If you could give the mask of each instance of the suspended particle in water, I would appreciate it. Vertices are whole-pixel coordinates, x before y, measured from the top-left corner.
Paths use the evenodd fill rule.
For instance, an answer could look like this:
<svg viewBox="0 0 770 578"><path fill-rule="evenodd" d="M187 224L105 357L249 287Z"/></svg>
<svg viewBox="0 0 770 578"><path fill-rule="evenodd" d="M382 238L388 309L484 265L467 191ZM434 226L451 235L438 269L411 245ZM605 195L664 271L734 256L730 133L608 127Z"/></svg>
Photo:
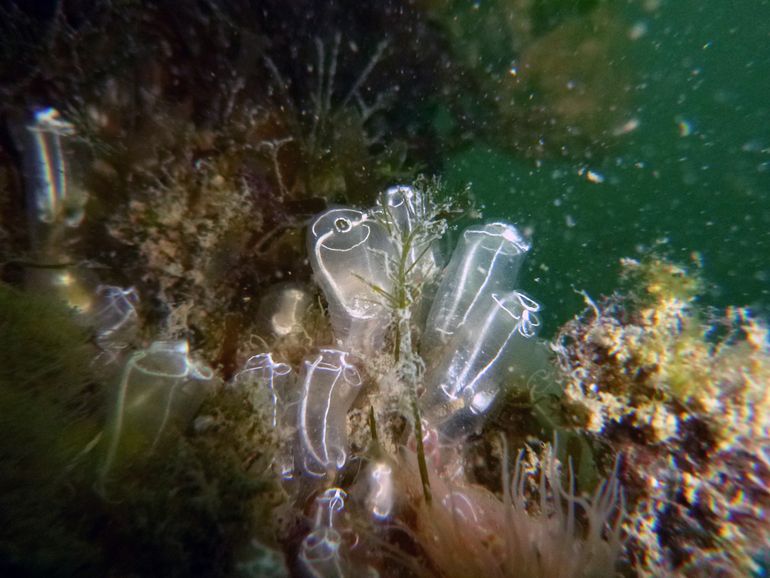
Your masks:
<svg viewBox="0 0 770 578"><path fill-rule="evenodd" d="M677 125L680 137L686 137L690 136L693 132L693 126L692 122L682 117L676 117Z"/></svg>

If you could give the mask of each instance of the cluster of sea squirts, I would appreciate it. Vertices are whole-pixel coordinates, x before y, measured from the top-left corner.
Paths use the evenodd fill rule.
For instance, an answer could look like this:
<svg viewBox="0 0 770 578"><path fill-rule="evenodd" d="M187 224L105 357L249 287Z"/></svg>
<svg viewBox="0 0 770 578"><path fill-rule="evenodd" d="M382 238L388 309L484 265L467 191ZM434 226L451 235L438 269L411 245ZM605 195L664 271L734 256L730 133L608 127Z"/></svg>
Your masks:
<svg viewBox="0 0 770 578"><path fill-rule="evenodd" d="M274 464L286 484L303 487L299 495L320 491L315 499L314 527L301 544L299 558L312 575L324 575L323 565L341 563L339 550L343 541L335 525L335 514L345 506L346 491L335 484L349 459L347 414L363 389L366 378L385 388L384 380L372 372L367 361L395 348L394 340L399 340L396 362L400 392L413 403L425 439L457 440L478 427L520 358L525 357L537 332L539 305L512 285L530 245L514 226L500 222L466 228L443 274L437 242L445 227L433 227L430 201L416 188L398 185L382 193L376 206L366 211L345 207L331 208L313 219L308 228L308 253L315 280L324 293L333 333L333 342L324 344L303 360L295 380L293 368L267 352L252 356L234 381L234 386L266 390L273 425L285 432ZM386 520L394 507L394 472L386 463L379 463L368 469L366 507L374 519ZM421 301L424 286L439 276L428 310ZM411 345L414 326L419 324L420 353Z"/></svg>
<svg viewBox="0 0 770 578"><path fill-rule="evenodd" d="M298 560L312 576L335 575L327 567L340 569L345 557L339 550L344 543L335 525L335 515L344 508L347 492L336 482L349 461L348 413L369 379L377 384L382 396L405 396L405 419L412 422L411 437L419 433L419 444L432 460L441 460L438 441L456 441L478 428L507 380L518 371L535 345L540 305L515 287L516 276L531 245L513 225L498 222L468 227L462 234L449 263L444 269L438 242L448 228L434 199L416 187L398 186L386 190L368 212L346 207L331 208L314 218L308 228L308 254L316 282L324 294L333 334L332 343L315 343L315 350L303 360L298 371L268 351L251 356L229 386L248 393L256 411L264 413L277 435L273 466L291 496L300 501L313 495L312 529L301 543ZM130 461L157 448L168 431L190 423L215 382L213 370L191 356L187 340L155 341L146 348L130 351L140 323L136 290L98 284L91 304L80 312L85 322L95 329L104 365L120 365L102 445L104 449L97 487L108 496L111 482ZM394 508L394 470L384 461L367 468L365 506L374 520L388 520ZM366 361L389 357L392 371L389 379L374 374ZM58 199L49 182L39 193ZM399 391L383 392L388 383ZM286 305L297 308L296 298Z"/></svg>
<svg viewBox="0 0 770 578"><path fill-rule="evenodd" d="M307 231L308 257L315 280L325 299L332 335L327 342L316 342L298 368L282 359L280 351L253 354L227 387L247 392L255 411L265 416L276 433L273 466L295 508L301 511L309 498L311 526L299 545L297 563L312 576L341 576L348 544L339 521L351 488L344 471L352 459L349 414L352 407L375 407L382 398L398 398L407 428L395 446L418 447L424 489L429 502L428 470L446 477L439 485L467 485L465 473L442 450L478 430L505 386L515 379L527 379L537 342L539 304L516 288L517 276L531 244L512 224L495 222L465 228L446 266L439 246L448 229L446 214L451 205L437 198L429 186L395 186L381 193L375 206L363 211L348 207L332 207L311 220ZM139 326L138 295L134 289L102 284L76 267L64 266L32 272L30 285L78 288L89 298L77 307L81 320L93 329L101 352L99 363L116 375L110 412L100 445L103 450L97 486L108 497L122 470L162 445L170 430L188 426L215 385L215 371L192 356L187 340L158 340L141 349L133 350ZM73 200L68 178L50 179L45 175L66 175L66 155L62 152L63 122L52 108L38 112L23 138L32 209L31 225L39 230L37 247L43 259L61 259L56 241L80 223L67 208ZM365 495L355 506L376 523L391 520L396 508L398 482L392 459L373 460L354 482L356 493ZM277 310L271 319L293 331L297 319L292 311ZM442 506L457 511L456 495L436 490ZM290 309L301 306L304 296L283 302ZM372 409L372 439L376 426Z"/></svg>

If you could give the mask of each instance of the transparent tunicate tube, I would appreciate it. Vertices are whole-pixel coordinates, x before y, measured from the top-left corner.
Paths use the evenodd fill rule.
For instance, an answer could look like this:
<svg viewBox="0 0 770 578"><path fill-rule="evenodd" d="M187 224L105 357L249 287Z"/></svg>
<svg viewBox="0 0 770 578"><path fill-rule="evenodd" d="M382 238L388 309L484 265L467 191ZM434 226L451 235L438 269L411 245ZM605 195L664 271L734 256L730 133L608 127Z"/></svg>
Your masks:
<svg viewBox="0 0 770 578"><path fill-rule="evenodd" d="M393 257L393 248L382 225L371 219L363 212L347 208L335 208L327 211L315 219L311 225L308 237L310 260L316 281L321 288L328 302L331 325L338 343L344 347L363 352L374 351L381 346L389 321L389 313L382 296L392 290L390 267Z"/></svg>
<svg viewBox="0 0 770 578"><path fill-rule="evenodd" d="M391 516L394 506L395 499L394 474L393 469L390 464L384 461L378 461L371 464L367 471L368 491L366 499L366 507L371 513L375 520L382 521L387 519Z"/></svg>
<svg viewBox="0 0 770 578"><path fill-rule="evenodd" d="M530 247L529 243L514 226L506 223L492 223L465 229L442 278L429 313L421 345L423 354L429 354L449 342L458 329L463 326L476 308L487 308L492 294L499 294L512 290L516 285L518 273L524 258Z"/></svg>
<svg viewBox="0 0 770 578"><path fill-rule="evenodd" d="M305 322L313 301L313 296L309 290L301 285L293 283L286 283L270 287L260 301L257 316L259 327L279 338L302 334L305 329Z"/></svg>
<svg viewBox="0 0 770 578"><path fill-rule="evenodd" d="M416 282L424 281L438 268L437 261L437 246L414 232L420 228L420 216L424 213L423 200L418 191L408 186L399 185L390 188L380 194L377 203L377 209L396 246L397 258L404 249L407 253L405 265ZM405 241L409 246L404 247Z"/></svg>
<svg viewBox="0 0 770 578"><path fill-rule="evenodd" d="M342 542L341 534L335 528L321 527L310 532L303 540L300 546L299 558L305 575L309 578L343 578L345 575L340 553Z"/></svg>
<svg viewBox="0 0 770 578"><path fill-rule="evenodd" d="M70 137L75 134L74 125L64 120L56 108L48 107L35 110L33 119L18 131L17 138L23 157L27 194L30 201L31 219L33 223L41 223L47 225L63 224L70 227L76 227L82 221L85 196L81 191L73 192L65 142Z"/></svg>
<svg viewBox="0 0 770 578"><path fill-rule="evenodd" d="M302 468L304 472L315 477L322 477L343 467L347 459L347 442L346 419L347 413L359 392L362 382L360 373L348 359L348 353L332 349L321 349L318 355L307 358L303 361L300 377L301 387L297 423Z"/></svg>
<svg viewBox="0 0 770 578"><path fill-rule="evenodd" d="M187 341L158 341L151 344L147 349L135 352L126 363L117 386L112 416L106 429L107 443L107 453L102 472L102 481L119 459L129 459L139 454L151 452L172 424L183 427L193 418L206 394L213 372L210 368L191 359Z"/></svg>
<svg viewBox="0 0 770 578"><path fill-rule="evenodd" d="M295 471L293 448L294 417L296 413L296 395L293 395L294 375L289 364L275 361L270 353L260 353L249 358L240 372L234 377L233 386L245 390L254 411L263 411L267 409L272 428L277 434L273 465L274 470L284 481L293 478Z"/></svg>
<svg viewBox="0 0 770 578"><path fill-rule="evenodd" d="M45 263L46 267L27 266L25 274L25 284L30 290L42 292L62 299L70 306L83 313L92 305L94 285L89 272L79 267L62 265L72 259L67 253L72 228L77 227L83 219L85 203L87 196L83 190L74 185L71 175L71 146L75 130L74 125L64 119L54 107L37 108L28 122L11 123L11 129L22 158L31 245L35 260ZM61 267L51 268L47 266L60 263Z"/></svg>
<svg viewBox="0 0 770 578"><path fill-rule="evenodd" d="M86 313L87 320L95 329L99 345L106 350L125 349L136 336L139 326L139 320L136 308L139 302L139 296L135 288L131 287L127 289L121 287L109 285L99 285L96 289L92 310Z"/></svg>
<svg viewBox="0 0 770 578"><path fill-rule="evenodd" d="M305 575L314 578L341 578L345 576L343 559L341 553L343 542L342 530L339 526L337 518L344 509L347 496L346 492L339 488L333 487L326 490L315 499L315 522L312 530L302 541L298 557Z"/></svg>
<svg viewBox="0 0 770 578"><path fill-rule="evenodd" d="M273 428L277 427L289 402L289 387L291 380L291 367L287 364L275 361L270 353L260 353L249 358L246 362L243 369L235 377L234 382L236 386L246 389L253 407L257 408L262 405L264 395L266 395L270 406L270 414L271 424Z"/></svg>
<svg viewBox="0 0 770 578"><path fill-rule="evenodd" d="M521 292L515 291L499 295L494 293L472 310L461 327L456 332L442 356L429 365L425 378L426 392L420 401L426 419L433 424L447 423L456 413L461 419L469 419L487 412L504 382L510 379L522 379L535 344L535 336L540 323L537 313L540 308L538 304ZM443 433L450 433L446 427Z"/></svg>

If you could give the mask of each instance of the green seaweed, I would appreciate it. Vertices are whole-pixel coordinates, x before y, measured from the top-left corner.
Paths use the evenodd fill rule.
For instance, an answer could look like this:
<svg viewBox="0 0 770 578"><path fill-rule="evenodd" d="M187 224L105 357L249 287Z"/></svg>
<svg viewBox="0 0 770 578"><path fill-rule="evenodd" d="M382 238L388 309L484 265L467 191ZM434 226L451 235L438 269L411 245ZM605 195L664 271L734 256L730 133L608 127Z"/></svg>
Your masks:
<svg viewBox="0 0 770 578"><path fill-rule="evenodd" d="M0 506L3 522L0 528L0 571L64 575L72 573L97 557L97 551L80 532L80 517L73 496L78 494L77 485L88 476L88 451L99 432L98 396L93 393L94 376L90 368L95 350L89 345L89 334L76 324L70 311L62 304L49 298L19 292L0 284L0 421L2 428L0 441Z"/></svg>
<svg viewBox="0 0 770 578"><path fill-rule="evenodd" d="M100 502L100 517L108 521L104 538L104 560L107 567L145 576L229 576L234 572L239 550L253 539L266 544L276 543L270 512L280 500L279 488L270 468L272 438L265 428L264 416L254 412L245 394L224 388L207 400L202 408L198 431L177 432L162 448L122 471L119 478L112 480L108 499Z"/></svg>
<svg viewBox="0 0 770 578"><path fill-rule="evenodd" d="M4 574L101 576L135 574L146 576L228 575L233 571L237 547L254 537L267 544L275 543L269 512L280 497L269 466L272 441L259 414L254 412L244 395L224 389L208 398L201 411L209 417L201 431L174 431L157 451L138 457L111 480L107 499L93 491L101 454L95 450L106 413L101 384L91 368L96 351L89 343L90 334L76 323L71 312L59 302L0 286L0 411L3 435L0 444L0 510L3 522L0 534L0 569Z"/></svg>

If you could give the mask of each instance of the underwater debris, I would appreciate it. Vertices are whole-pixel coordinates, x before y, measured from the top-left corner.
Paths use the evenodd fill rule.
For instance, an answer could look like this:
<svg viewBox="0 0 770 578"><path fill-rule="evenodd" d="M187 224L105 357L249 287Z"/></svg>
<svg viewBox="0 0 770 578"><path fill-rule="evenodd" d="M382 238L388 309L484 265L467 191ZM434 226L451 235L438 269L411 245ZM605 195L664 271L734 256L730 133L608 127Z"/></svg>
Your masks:
<svg viewBox="0 0 770 578"><path fill-rule="evenodd" d="M562 329L555 348L566 379L564 402L576 425L586 428L626 457L621 473L628 499L626 558L638 576L749 576L757 570L756 557L770 545L770 489L770 466L768 459L770 416L770 346L767 327L743 309L730 309L723 323L729 332L718 339L711 336L715 326L703 321L693 300L699 283L685 269L657 259L641 262L626 260L623 265L636 283L630 295L609 297L598 303L589 302L589 309Z"/></svg>

